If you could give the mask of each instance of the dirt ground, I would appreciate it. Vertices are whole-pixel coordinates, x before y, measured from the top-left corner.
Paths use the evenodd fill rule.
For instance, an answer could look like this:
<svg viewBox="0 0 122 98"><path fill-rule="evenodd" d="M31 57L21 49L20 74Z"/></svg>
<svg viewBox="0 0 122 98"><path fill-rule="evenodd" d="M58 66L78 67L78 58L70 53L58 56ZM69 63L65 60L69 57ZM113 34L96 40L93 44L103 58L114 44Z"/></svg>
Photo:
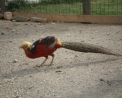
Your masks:
<svg viewBox="0 0 122 98"><path fill-rule="evenodd" d="M23 41L28 41L33 42L38 39L51 35L58 37L61 41L80 42L84 42L102 46L112 50L118 53L122 54L122 25L115 25L93 24L71 23L51 23L43 24L41 23L23 22L24 23L7 21L0 20L0 98L122 98L122 57L118 57L110 55L99 54L89 53L82 53L69 50L65 49L58 49L55 53L55 58L52 66L49 66L51 60L51 56L46 62L43 67L39 68L35 66L41 64L44 58L30 59L26 57L23 50L18 48Z"/></svg>

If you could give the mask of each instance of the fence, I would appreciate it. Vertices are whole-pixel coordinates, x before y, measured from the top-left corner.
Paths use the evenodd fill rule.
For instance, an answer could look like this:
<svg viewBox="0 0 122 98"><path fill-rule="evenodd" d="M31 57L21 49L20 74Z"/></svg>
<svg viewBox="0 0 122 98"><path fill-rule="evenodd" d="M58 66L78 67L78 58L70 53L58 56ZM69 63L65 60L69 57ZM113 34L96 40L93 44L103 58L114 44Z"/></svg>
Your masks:
<svg viewBox="0 0 122 98"><path fill-rule="evenodd" d="M13 16L24 16L29 18L32 17L36 17L47 18L48 20L48 22L56 21L61 22L78 22L93 23L97 23L122 24L122 0L4 0L0 0L0 9L1 7L4 11L5 5L5 1L7 5L6 5L8 9L6 10L11 11L12 11Z"/></svg>
<svg viewBox="0 0 122 98"><path fill-rule="evenodd" d="M13 3L12 0L10 1L12 2L8 2L8 9L6 10L10 10L16 12L28 12L39 13L43 13L60 14L64 14L77 15L81 15L87 13L85 14L98 15L122 15L122 0L25 0L27 1L23 0L13 0Z"/></svg>
<svg viewBox="0 0 122 98"><path fill-rule="evenodd" d="M95 15L122 15L122 0L92 0L92 14Z"/></svg>

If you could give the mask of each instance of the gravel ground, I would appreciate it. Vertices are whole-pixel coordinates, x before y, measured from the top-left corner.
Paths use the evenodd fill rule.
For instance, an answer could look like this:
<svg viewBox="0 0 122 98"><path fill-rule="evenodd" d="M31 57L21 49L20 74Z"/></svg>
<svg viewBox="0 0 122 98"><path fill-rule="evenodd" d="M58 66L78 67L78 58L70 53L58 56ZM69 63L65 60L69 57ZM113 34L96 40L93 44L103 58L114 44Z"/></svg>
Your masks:
<svg viewBox="0 0 122 98"><path fill-rule="evenodd" d="M73 23L49 23L45 24L28 22L23 22L25 23L6 21L0 20L0 98L122 98L122 57L119 57L101 54L87 53L82 53L69 50L65 49L58 49L55 53L55 58L52 66L48 66L51 60L51 56L47 61L44 66L40 68L36 67L36 65L40 65L44 58L32 59L27 58L24 53L22 49L19 49L19 45L24 41L28 41L33 42L38 39L45 37L49 35L53 35L57 37L63 41L78 42L82 42L91 43L96 45L100 45L118 53L122 53L122 26L120 25L89 24Z"/></svg>

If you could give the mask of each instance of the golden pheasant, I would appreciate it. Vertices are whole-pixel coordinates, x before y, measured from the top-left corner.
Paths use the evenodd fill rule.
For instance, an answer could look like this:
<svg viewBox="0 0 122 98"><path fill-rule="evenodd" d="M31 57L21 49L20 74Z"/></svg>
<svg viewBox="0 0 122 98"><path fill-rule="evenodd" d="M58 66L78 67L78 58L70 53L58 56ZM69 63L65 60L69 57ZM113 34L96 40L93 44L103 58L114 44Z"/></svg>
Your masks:
<svg viewBox="0 0 122 98"><path fill-rule="evenodd" d="M116 53L110 51L110 50L100 46L90 44L86 43L72 42L61 42L60 40L53 36L48 36L44 38L38 40L33 43L28 42L28 41L23 42L20 47L21 48L23 49L27 57L31 58L32 59L40 57L45 57L45 59L40 66L42 66L45 62L47 60L48 56L52 56L52 60L50 65L52 65L54 58L54 51L55 51L59 48L64 48L76 51L82 52L86 52L99 53L106 54L110 55L121 56L120 54L116 54Z"/></svg>

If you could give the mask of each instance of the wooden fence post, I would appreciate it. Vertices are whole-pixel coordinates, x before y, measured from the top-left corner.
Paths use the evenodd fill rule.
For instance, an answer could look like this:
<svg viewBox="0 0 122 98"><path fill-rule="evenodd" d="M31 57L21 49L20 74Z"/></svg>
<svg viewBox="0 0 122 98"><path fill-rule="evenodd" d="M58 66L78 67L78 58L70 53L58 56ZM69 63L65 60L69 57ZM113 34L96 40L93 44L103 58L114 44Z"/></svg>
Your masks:
<svg viewBox="0 0 122 98"><path fill-rule="evenodd" d="M3 10L1 11L5 11L5 0L0 0L0 8Z"/></svg>
<svg viewBox="0 0 122 98"><path fill-rule="evenodd" d="M83 15L91 15L91 0L82 0L83 8Z"/></svg>

